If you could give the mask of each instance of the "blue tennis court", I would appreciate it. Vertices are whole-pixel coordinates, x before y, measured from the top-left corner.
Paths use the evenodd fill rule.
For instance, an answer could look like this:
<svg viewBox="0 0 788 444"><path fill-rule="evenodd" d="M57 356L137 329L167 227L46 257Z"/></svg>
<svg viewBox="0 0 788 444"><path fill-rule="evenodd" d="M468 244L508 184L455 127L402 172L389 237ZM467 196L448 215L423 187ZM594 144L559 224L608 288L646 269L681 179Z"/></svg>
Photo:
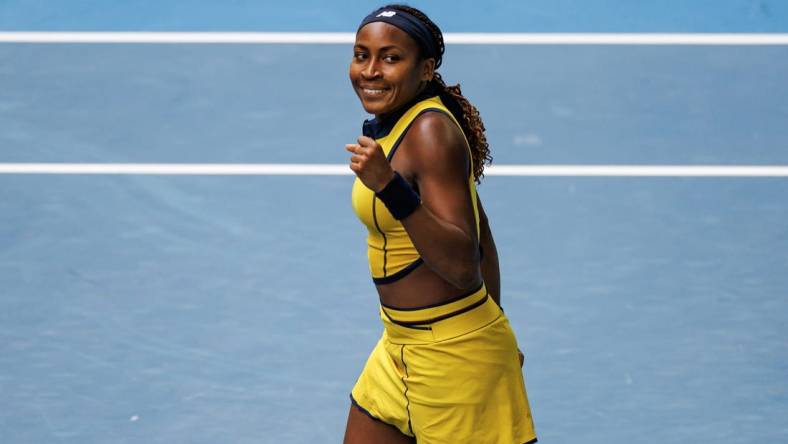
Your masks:
<svg viewBox="0 0 788 444"><path fill-rule="evenodd" d="M350 210L351 176L0 175L0 443L278 443L339 442L345 427L349 391L382 329L366 261L365 230ZM479 188L499 248L503 303L526 356L525 375L540 443L785 442L788 436L788 180L784 177L488 177ZM364 114L346 78L351 48L342 45L78 44L0 43L0 163L346 163L344 145L359 136ZM788 46L613 46L449 45L442 70L446 82L458 82L483 114L495 164L662 165L788 165ZM250 2L235 10L204 6L179 22L177 10L189 2L172 1L168 13L149 19L122 7L107 16L78 13L100 8L99 2L87 1L71 12L13 1L0 5L0 30L195 30L352 31L355 22L375 4L344 2L350 13L322 12L316 1L263 14ZM588 22L541 1L522 23L505 20L505 31L786 32L788 13L782 3L733 1L692 28L691 11L675 19L632 10L628 29L620 16ZM492 20L512 16L504 2L493 2L490 21L474 22L472 9L442 12L437 2L426 9L448 31L490 31Z"/></svg>

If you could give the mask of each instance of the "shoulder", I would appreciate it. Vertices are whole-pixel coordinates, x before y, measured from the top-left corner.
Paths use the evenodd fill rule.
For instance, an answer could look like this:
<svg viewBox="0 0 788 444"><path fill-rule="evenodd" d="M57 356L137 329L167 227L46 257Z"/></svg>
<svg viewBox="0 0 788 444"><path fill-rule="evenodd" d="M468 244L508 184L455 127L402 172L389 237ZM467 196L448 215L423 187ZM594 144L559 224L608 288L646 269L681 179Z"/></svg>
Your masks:
<svg viewBox="0 0 788 444"><path fill-rule="evenodd" d="M438 142L453 142L455 143L464 142L464 138L461 129L450 116L447 111L435 108L436 109L428 109L422 112L416 117L412 123L407 136L416 139L425 139L434 140Z"/></svg>
<svg viewBox="0 0 788 444"><path fill-rule="evenodd" d="M423 112L414 119L402 143L409 159L420 170L437 164L464 166L468 161L468 146L461 129L453 119L445 111L437 109L431 109Z"/></svg>

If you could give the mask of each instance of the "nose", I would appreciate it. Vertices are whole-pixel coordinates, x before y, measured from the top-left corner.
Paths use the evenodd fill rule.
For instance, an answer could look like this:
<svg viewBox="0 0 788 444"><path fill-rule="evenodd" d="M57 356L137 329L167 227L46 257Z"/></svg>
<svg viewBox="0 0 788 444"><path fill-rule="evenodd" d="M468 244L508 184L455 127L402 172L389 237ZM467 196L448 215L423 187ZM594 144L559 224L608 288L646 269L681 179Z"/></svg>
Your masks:
<svg viewBox="0 0 788 444"><path fill-rule="evenodd" d="M380 64L379 60L375 57L370 57L367 64L361 72L362 77L366 80L374 79L380 77L380 69L379 71Z"/></svg>

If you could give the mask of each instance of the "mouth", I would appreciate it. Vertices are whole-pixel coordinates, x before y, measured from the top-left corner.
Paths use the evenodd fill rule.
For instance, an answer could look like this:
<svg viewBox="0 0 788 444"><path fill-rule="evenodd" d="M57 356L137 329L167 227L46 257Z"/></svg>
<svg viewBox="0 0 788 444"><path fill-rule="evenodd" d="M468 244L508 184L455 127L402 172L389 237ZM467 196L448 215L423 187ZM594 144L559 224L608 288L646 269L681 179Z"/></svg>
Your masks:
<svg viewBox="0 0 788 444"><path fill-rule="evenodd" d="M381 87L376 87L360 86L359 89L365 96L372 98L379 97L385 94L389 91L389 88Z"/></svg>

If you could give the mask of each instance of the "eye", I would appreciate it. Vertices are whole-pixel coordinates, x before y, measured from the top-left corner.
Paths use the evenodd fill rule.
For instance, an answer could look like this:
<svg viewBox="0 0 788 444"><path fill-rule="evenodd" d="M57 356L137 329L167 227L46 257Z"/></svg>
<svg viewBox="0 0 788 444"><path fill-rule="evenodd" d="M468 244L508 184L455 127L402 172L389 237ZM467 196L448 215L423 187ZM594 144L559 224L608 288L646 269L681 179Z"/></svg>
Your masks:
<svg viewBox="0 0 788 444"><path fill-rule="evenodd" d="M353 58L357 61L363 61L367 59L368 57L369 56L365 53L361 52L354 52Z"/></svg>
<svg viewBox="0 0 788 444"><path fill-rule="evenodd" d="M397 55L393 54L388 54L383 57L383 60L387 63L395 63L399 61L400 59L401 58Z"/></svg>

